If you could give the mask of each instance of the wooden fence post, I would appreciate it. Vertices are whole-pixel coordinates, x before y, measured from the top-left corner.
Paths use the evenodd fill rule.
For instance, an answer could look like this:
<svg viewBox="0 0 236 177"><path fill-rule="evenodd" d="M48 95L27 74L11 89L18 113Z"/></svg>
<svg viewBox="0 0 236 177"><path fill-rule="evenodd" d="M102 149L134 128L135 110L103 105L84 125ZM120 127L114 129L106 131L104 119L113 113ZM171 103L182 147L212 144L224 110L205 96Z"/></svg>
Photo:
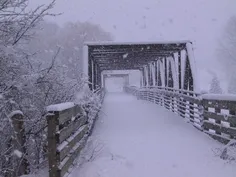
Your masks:
<svg viewBox="0 0 236 177"><path fill-rule="evenodd" d="M57 153L56 155L57 147L57 138L56 134L58 122L58 115L53 113L51 114L49 113L46 117L48 125L48 152L49 170L49 177L60 177L58 173L59 173L57 158Z"/></svg>
<svg viewBox="0 0 236 177"><path fill-rule="evenodd" d="M15 169L14 176L19 176L24 175L29 173L28 168L29 164L26 158L25 157L27 154L25 144L26 142L24 124L23 117L22 113L16 113L18 114L14 114L11 118L14 131L15 136L13 141L14 145L13 148L14 146L15 155L17 155L20 159L18 163L17 164L17 169ZM19 151L19 154L17 154L17 151Z"/></svg>

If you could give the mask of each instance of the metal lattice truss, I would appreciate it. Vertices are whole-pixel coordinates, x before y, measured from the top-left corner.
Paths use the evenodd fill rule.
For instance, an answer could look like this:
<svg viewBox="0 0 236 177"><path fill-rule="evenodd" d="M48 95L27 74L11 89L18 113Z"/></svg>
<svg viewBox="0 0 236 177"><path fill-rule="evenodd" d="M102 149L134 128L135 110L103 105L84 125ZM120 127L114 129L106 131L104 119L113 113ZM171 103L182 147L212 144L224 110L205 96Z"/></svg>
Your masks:
<svg viewBox="0 0 236 177"><path fill-rule="evenodd" d="M88 72L90 84L91 89L95 89L101 85L101 72L105 70L140 70L141 74L141 85L146 87L149 86L157 86L170 87L180 89L195 91L195 65L191 43L192 42L186 41L182 41L178 42L172 42L150 43L91 43L87 43L88 61Z"/></svg>

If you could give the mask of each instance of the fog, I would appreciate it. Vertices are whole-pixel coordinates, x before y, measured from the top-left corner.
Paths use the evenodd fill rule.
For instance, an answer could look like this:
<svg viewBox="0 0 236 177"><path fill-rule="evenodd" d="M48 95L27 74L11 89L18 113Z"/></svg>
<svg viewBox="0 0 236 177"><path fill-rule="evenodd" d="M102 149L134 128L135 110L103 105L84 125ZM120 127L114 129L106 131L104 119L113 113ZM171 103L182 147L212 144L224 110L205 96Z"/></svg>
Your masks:
<svg viewBox="0 0 236 177"><path fill-rule="evenodd" d="M220 67L218 62L216 59L216 50L227 21L230 17L236 13L236 1L232 0L190 0L146 0L148 1L124 0L117 1L111 0L70 0L70 3L66 0L58 0L53 12L64 14L51 18L48 19L61 25L69 21L75 22L76 21L89 21L99 25L107 31L112 33L116 41L146 41L181 40L186 39L191 40L194 44L195 54L198 72L199 80L201 80L201 87L204 89L208 89L209 83L212 78L212 72L217 72L218 77L222 80L222 88L226 86L224 71ZM44 0L39 2L49 2Z"/></svg>
<svg viewBox="0 0 236 177"><path fill-rule="evenodd" d="M235 145L236 75L236 0L93 0L0 0L0 51L1 55L0 66L0 152L0 176L23 176L34 177L58 176L70 171L69 166L73 164L74 171L69 177L115 176L119 177L144 176L186 176L199 177L203 172L206 176L223 177L235 177L235 164L224 160L236 160L236 150L228 150ZM223 142L230 142L227 146L208 139L204 132ZM95 45L86 42L99 42L109 41L112 45ZM78 153L83 162L76 164L72 163ZM79 153L89 138L86 149L90 152ZM119 45L130 42L143 45ZM136 69L138 70L108 70L115 69ZM116 46L113 42L120 42ZM196 128L202 130L197 133ZM159 44L149 45L155 42ZM169 112L162 108L168 108Z"/></svg>

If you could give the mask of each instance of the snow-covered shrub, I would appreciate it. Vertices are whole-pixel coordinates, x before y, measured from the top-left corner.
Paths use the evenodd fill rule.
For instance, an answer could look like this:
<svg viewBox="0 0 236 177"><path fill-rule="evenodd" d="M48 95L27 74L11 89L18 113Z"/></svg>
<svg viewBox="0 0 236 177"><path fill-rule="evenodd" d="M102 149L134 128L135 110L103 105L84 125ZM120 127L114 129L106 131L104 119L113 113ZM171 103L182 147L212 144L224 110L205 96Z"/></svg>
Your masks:
<svg viewBox="0 0 236 177"><path fill-rule="evenodd" d="M61 29L57 25L43 22L41 20L46 15L51 15L48 11L53 7L55 0L47 6L41 6L32 11L27 11L28 0L6 0L0 2L0 57L0 131L0 177L6 171L14 172L18 164L14 164L14 159L19 157L13 152L18 152L17 149L12 149L12 138L14 133L9 115L16 110L21 110L24 115L24 124L26 144L26 153L22 155L28 160L28 172L38 168L40 163L46 160L47 136L47 126L45 116L46 112L45 107L49 105L70 101L74 101L76 92L78 94L85 83L84 75L81 72L82 58L82 45L85 40L93 39L94 40L110 40L110 36L95 25L87 23L78 23L72 26L68 25ZM96 105L96 101L86 100L89 105ZM7 17L3 16L6 11L9 13Z"/></svg>
<svg viewBox="0 0 236 177"><path fill-rule="evenodd" d="M96 118L96 114L100 111L102 102L102 95L104 94L104 90L99 90L96 92L91 91L88 87L84 87L81 92L77 93L75 103L81 105L86 114L87 114L88 118L89 126L92 127L95 119Z"/></svg>
<svg viewBox="0 0 236 177"><path fill-rule="evenodd" d="M221 158L225 160L236 160L236 140L231 140L223 149L220 155Z"/></svg>

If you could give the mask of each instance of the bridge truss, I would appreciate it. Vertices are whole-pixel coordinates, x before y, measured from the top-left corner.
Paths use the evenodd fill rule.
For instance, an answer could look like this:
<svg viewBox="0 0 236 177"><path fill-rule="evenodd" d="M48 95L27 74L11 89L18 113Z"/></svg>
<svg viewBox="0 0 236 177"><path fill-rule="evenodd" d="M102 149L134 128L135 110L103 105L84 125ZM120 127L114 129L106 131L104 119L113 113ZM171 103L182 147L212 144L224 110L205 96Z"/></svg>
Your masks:
<svg viewBox="0 0 236 177"><path fill-rule="evenodd" d="M89 85L91 89L96 89L102 86L102 80L101 73L106 70L139 70L141 74L140 82L142 87L151 87L156 86L163 87L167 87L192 91L198 91L197 84L195 64L193 53L192 44L190 41L180 41L178 42L171 42L149 43L86 43L84 49L85 71L88 75Z"/></svg>

